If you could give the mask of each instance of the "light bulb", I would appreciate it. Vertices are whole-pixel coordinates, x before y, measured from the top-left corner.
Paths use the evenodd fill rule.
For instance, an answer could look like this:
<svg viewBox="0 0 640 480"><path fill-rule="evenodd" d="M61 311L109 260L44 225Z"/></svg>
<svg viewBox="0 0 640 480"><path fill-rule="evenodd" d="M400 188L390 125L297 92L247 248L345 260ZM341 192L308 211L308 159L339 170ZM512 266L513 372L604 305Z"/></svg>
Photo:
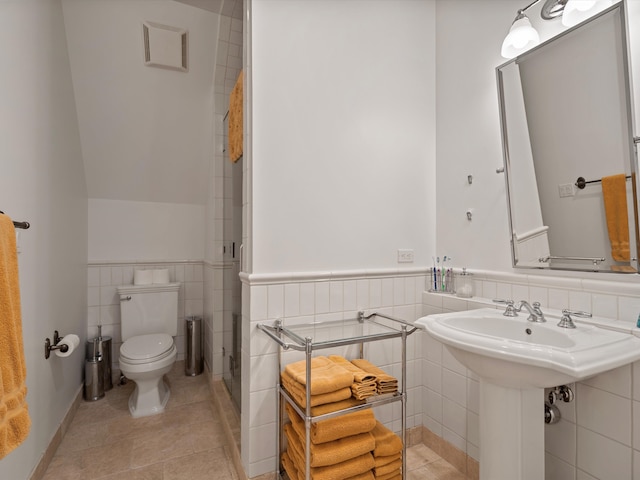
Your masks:
<svg viewBox="0 0 640 480"><path fill-rule="evenodd" d="M503 42L501 50L501 55L505 58L510 59L539 44L540 40L538 32L532 27L529 18L520 11Z"/></svg>
<svg viewBox="0 0 640 480"><path fill-rule="evenodd" d="M562 17L562 24L567 27L571 27L585 20L599 12L607 8L613 4L613 0L569 0L565 6Z"/></svg>

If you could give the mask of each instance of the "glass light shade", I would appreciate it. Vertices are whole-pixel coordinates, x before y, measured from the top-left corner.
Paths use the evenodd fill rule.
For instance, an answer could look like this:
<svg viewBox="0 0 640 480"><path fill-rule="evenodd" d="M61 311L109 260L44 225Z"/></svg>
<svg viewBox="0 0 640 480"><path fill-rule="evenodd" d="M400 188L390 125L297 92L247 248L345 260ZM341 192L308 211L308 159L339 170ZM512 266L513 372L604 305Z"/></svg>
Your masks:
<svg viewBox="0 0 640 480"><path fill-rule="evenodd" d="M565 6L562 17L562 24L567 27L571 27L585 20L599 12L607 8L613 4L613 0L569 0Z"/></svg>
<svg viewBox="0 0 640 480"><path fill-rule="evenodd" d="M501 54L504 58L510 59L539 44L540 40L538 32L532 26L527 16L522 13L514 22L511 27L509 32L502 43Z"/></svg>

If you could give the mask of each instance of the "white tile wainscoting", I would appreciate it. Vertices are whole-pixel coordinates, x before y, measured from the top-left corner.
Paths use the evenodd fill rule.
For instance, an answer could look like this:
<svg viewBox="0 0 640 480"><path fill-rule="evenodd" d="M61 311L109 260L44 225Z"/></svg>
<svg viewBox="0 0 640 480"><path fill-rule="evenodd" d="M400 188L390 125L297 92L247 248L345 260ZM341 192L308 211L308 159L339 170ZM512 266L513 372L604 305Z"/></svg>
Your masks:
<svg viewBox="0 0 640 480"><path fill-rule="evenodd" d="M424 268L388 271L318 272L243 276L243 314L251 316L243 318L243 325L250 325L243 332L242 378L246 379L242 394L242 457L247 475L251 478L274 471L276 466L276 414L277 348L275 343L255 327L259 323L282 319L284 323L337 320L355 318L359 310L376 311L413 323L422 313L421 296L425 288L426 277ZM420 331L407 338L407 429L422 425L422 372ZM394 339L365 344L364 356L399 379L401 375L401 340ZM378 419L397 432L401 430L401 405L397 403L376 407L375 414ZM302 359L300 352L286 352L283 356L283 363ZM335 352L353 357L356 350ZM331 349L318 351L319 356L334 353Z"/></svg>
<svg viewBox="0 0 640 480"><path fill-rule="evenodd" d="M640 480L640 361L572 385L576 399L571 403L558 404L562 418L559 423L545 426L546 456L546 480ZM454 296L423 292L423 315L485 307L495 298L535 301L542 303L542 308L557 310L565 308L588 311L595 315L609 319L608 325L637 332L635 325L640 309L640 280L635 276L626 276L582 274L586 278L535 274L525 275L475 271L474 284L476 297L463 299ZM479 459L478 411L478 378L453 358L442 344L423 332L422 337L422 397L423 425L432 432L475 459Z"/></svg>

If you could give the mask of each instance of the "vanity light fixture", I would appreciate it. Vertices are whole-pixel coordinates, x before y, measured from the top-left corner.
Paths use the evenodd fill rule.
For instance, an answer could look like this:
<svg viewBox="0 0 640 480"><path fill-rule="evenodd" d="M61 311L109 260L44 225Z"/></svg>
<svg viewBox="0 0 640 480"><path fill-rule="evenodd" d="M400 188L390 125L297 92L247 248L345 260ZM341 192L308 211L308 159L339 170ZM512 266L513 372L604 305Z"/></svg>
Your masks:
<svg viewBox="0 0 640 480"><path fill-rule="evenodd" d="M540 0L535 0L522 9L518 10L517 15L508 33L503 42L501 50L501 55L505 58L510 59L534 47L540 43L539 33L533 28L529 19L525 13L528 9L540 2ZM540 16L546 20L550 20L563 14L567 0L546 0L541 10Z"/></svg>
<svg viewBox="0 0 640 480"><path fill-rule="evenodd" d="M520 9L508 33L503 42L501 50L501 55L505 58L510 59L527 50L539 44L540 40L538 32L532 26L529 19L524 12L528 8L539 1L538 0L524 9Z"/></svg>
<svg viewBox="0 0 640 480"><path fill-rule="evenodd" d="M613 0L569 0L564 8L562 16L562 24L567 27L571 27L577 24L603 10L613 5Z"/></svg>

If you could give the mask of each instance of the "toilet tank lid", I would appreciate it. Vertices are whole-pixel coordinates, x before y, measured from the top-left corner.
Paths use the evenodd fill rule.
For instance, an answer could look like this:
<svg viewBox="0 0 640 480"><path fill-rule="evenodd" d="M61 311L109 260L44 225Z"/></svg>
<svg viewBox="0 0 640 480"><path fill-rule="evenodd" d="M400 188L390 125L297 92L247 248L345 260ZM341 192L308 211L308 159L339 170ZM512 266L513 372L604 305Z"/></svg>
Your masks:
<svg viewBox="0 0 640 480"><path fill-rule="evenodd" d="M175 283L160 284L138 285L124 285L116 287L118 294L129 294L146 293L165 292L178 291L180 286L180 282L173 282Z"/></svg>

